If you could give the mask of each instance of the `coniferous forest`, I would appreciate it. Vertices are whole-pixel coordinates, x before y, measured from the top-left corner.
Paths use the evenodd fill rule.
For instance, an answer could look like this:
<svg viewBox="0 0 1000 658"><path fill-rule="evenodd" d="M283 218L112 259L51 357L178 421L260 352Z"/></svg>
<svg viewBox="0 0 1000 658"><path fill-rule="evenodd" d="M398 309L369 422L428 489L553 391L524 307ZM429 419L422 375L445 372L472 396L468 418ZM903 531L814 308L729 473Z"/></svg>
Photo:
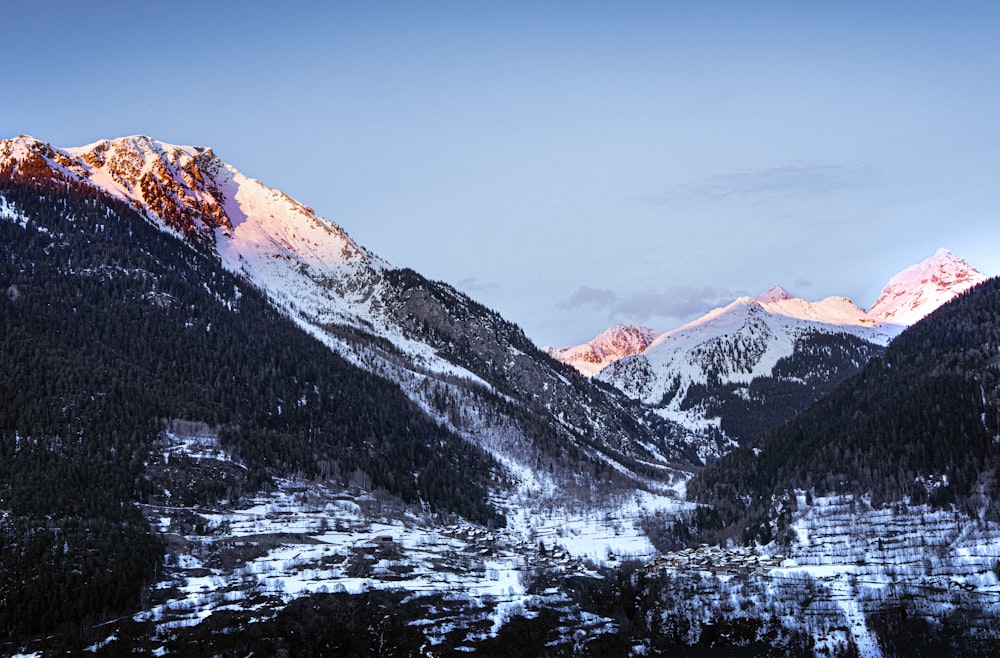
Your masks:
<svg viewBox="0 0 1000 658"><path fill-rule="evenodd" d="M870 496L873 505L903 500L940 507L954 506L958 511L988 520L1000 519L998 507L1000 452L997 408L1000 380L1000 279L992 279L965 293L899 336L882 357L873 358L859 373L791 422L762 436L754 446L734 451L691 481L688 491L700 501L712 503L713 510L701 512L705 538L735 537L745 541L770 541L777 509L782 507L786 520L795 502L789 494L797 487L813 494L846 493Z"/></svg>
<svg viewBox="0 0 1000 658"><path fill-rule="evenodd" d="M744 445L749 444L766 431L774 428L797 415L827 394L871 359L882 354L885 348L848 334L811 333L796 339L792 354L779 360L769 376L756 377L747 385L736 383L722 383L718 377L710 377L706 384L695 383L688 390L681 407L685 410L700 406L708 417L720 417L720 429Z"/></svg>
<svg viewBox="0 0 1000 658"><path fill-rule="evenodd" d="M372 370L363 372L296 325L253 285L223 269L209 237L195 220L169 228L79 181L61 179L39 158L0 173L0 627L0 654L29 646L56 653L228 655L422 655L431 644L437 655L857 655L876 642L886 656L927 652L993 656L999 612L992 598L1000 567L996 551L1000 406L1000 280L991 280L958 298L896 339L887 350L848 336L805 335L772 374L740 388L711 380L688 391L692 404L724 418L712 431L748 444L702 470L697 439L667 419L541 354L519 328L451 287L406 269L379 272L381 315L367 324L321 328ZM583 531L636 532L657 551L579 557L563 544L596 545ZM384 317L457 370L427 371L375 327ZM510 476L546 482L537 500L502 501Z"/></svg>
<svg viewBox="0 0 1000 658"><path fill-rule="evenodd" d="M152 226L133 210L88 188L60 182L23 186L2 177L0 192L28 221L0 221L0 452L0 637L7 639L75 625L83 626L136 606L144 586L156 577L163 550L134 504L161 493L147 472L156 438L171 420L195 421L217 428L221 442L249 467L247 478L219 496L232 497L264 487L273 475L296 474L349 481L353 476L408 501L417 501L485 523L503 523L485 501L487 480L495 470L488 456L427 418L395 385L354 368L276 313L259 293L223 270L213 259Z"/></svg>

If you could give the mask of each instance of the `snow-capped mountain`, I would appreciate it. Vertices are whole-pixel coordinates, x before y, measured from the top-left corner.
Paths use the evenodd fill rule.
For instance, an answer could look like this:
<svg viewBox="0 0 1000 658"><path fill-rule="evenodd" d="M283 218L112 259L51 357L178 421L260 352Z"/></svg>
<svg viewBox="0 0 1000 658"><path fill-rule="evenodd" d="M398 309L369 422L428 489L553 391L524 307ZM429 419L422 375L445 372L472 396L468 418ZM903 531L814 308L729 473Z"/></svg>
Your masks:
<svg viewBox="0 0 1000 658"><path fill-rule="evenodd" d="M892 343L889 353L797 421L676 486L698 504L650 491L667 485L676 446L653 432L643 407L539 353L518 328L450 287L388 264L352 241L339 227L221 162L207 150L133 138L65 151L25 138L0 142L0 438L0 544L0 653L14 655L361 654L594 655L769 654L818 655L909 655L946 649L957 655L994 655L997 639L1000 527L997 523L997 376L993 354L997 281L981 286ZM893 332L841 297L807 303L776 287L662 336L627 327L598 340L606 354L646 348L611 367L642 361L687 341L688 367L662 398L678 398L681 376L691 375L684 411L747 421L796 391L810 394L868 360L882 332Z"/></svg>
<svg viewBox="0 0 1000 658"><path fill-rule="evenodd" d="M227 269L247 277L301 322L314 326L335 323L370 326L365 294L389 265L355 243L339 226L322 218L307 207L245 175L218 158L210 148L171 145L143 136L99 141L86 146L59 150L30 137L23 136L0 144L0 164L10 160L21 166L51 167L56 174L87 183L137 207L156 225L215 251Z"/></svg>
<svg viewBox="0 0 1000 658"><path fill-rule="evenodd" d="M724 307L717 308L696 320L659 336L642 353L616 361L599 373L596 377L613 385L661 414L692 429L708 430L720 423L718 416L726 417L715 398L733 398L747 404L762 395L752 385L754 380L774 377L776 372L791 369L781 378L803 385L814 378L813 369L821 378L839 376L842 359L860 366L869 358L872 347L886 345L901 329L894 325L880 325L845 297L829 297L816 303L793 297L776 285L756 298L742 297ZM820 360L804 368L794 357L804 357L804 350L819 352ZM736 438L747 439L745 432L735 432L723 422L723 429ZM837 347L812 345L818 341L843 343ZM835 352L838 364L829 362ZM858 348L865 354L853 355Z"/></svg>
<svg viewBox="0 0 1000 658"><path fill-rule="evenodd" d="M728 335L745 323L744 314L753 313L749 309L759 309L771 316L788 320L802 332L815 329L836 333L847 332L880 344L885 344L901 330L893 323L879 321L844 297L831 297L815 302L793 297L781 285L775 285L754 298L742 297L724 307L720 307L681 327L662 333L646 328L618 325L603 332L593 340L581 345L562 348L545 348L550 355L574 367L587 376L594 376L607 366L623 358L638 355L665 343L673 345L679 342L698 344L710 337ZM736 368L741 371L747 369L745 364ZM800 325L794 321L813 323Z"/></svg>
<svg viewBox="0 0 1000 658"><path fill-rule="evenodd" d="M904 270L891 278L869 310L869 315L876 320L908 326L914 324L959 294L984 281L988 278L965 261L946 249L940 248L933 256Z"/></svg>
<svg viewBox="0 0 1000 658"><path fill-rule="evenodd" d="M355 365L397 383L425 412L488 450L512 468L516 479L532 480L526 472L555 457L555 444L573 445L572 457L613 463L619 472L647 471L672 451L644 422L636 423L631 401L576 379L539 351L519 328L444 283L430 281L410 270L396 268L358 244L338 225L224 162L210 148L172 145L143 136L100 141L80 148L58 149L29 136L0 141L0 168L20 180L65 181L88 186L130 205L158 227L180 237L265 293L269 301L304 329ZM679 433L659 425L660 437Z"/></svg>
<svg viewBox="0 0 1000 658"><path fill-rule="evenodd" d="M777 284L754 298L742 297L683 326L660 335L648 345L632 353L600 351L590 344L549 351L587 375L608 382L662 415L693 430L708 431L720 426L728 436L746 441L775 424L789 418L877 354L907 326L986 278L963 260L942 249L932 257L901 272L890 281L869 313L844 297L830 297L816 302L794 297Z"/></svg>
<svg viewBox="0 0 1000 658"><path fill-rule="evenodd" d="M714 310L692 322L665 333L650 344L640 356L611 369L601 377L647 403L660 401L667 392L666 384L679 378L682 389L685 380L703 382L711 378L724 383L747 383L755 377L769 375L779 360L791 354L796 339L811 333L851 334L869 342L885 345L900 330L896 327L878 325L846 297L830 297L816 303L790 297L776 286L757 298L742 297L728 305ZM667 377L658 377L659 386L636 386L636 382L621 379L621 373L631 362L644 359L654 369L667 373Z"/></svg>
<svg viewBox="0 0 1000 658"><path fill-rule="evenodd" d="M611 363L625 357L638 354L645 350L659 334L653 330L645 327L638 327L631 325L617 325L606 330L590 341L581 345L565 348L546 347L545 351L551 356L575 368L584 375L591 377L595 375Z"/></svg>

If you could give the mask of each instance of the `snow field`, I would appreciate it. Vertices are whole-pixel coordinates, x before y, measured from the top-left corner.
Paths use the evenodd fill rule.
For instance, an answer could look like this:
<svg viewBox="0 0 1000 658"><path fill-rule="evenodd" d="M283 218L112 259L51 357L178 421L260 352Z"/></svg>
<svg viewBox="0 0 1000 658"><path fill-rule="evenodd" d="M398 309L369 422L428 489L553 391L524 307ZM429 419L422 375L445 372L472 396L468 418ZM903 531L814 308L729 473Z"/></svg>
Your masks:
<svg viewBox="0 0 1000 658"><path fill-rule="evenodd" d="M949 610L955 595L978 598L995 606L1000 594L1000 586L994 568L1000 558L1000 527L952 511L909 505L904 500L884 508L872 508L868 501L850 496L815 497L808 506L804 492L797 492L798 509L792 528L795 538L784 566L771 572L774 578L793 577L797 574L805 574L824 583L830 600L841 606L850 633L862 656L881 656L877 639L867 626L865 610L899 588L918 589L924 593L926 606L940 613ZM781 550L772 545L769 550Z"/></svg>
<svg viewBox="0 0 1000 658"><path fill-rule="evenodd" d="M29 219L14 208L7 200L4 196L0 195L0 221L6 221L16 223L26 229Z"/></svg>
<svg viewBox="0 0 1000 658"><path fill-rule="evenodd" d="M612 566L621 560L630 559L648 560L657 553L641 527L644 518L658 511L674 513L691 506L675 498L636 490L628 496L622 496L601 506L590 509L583 506L567 507L564 500L561 505L557 498L544 499L539 497L520 499L515 498L508 515L508 532L530 545L541 544L548 548L558 547L570 557L590 562L598 566Z"/></svg>

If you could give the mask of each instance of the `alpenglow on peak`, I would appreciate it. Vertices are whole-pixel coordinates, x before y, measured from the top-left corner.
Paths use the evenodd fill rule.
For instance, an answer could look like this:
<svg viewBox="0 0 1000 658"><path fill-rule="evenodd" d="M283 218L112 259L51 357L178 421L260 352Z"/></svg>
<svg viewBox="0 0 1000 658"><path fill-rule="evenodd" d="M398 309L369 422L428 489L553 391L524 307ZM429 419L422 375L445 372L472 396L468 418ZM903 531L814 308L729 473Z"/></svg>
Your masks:
<svg viewBox="0 0 1000 658"><path fill-rule="evenodd" d="M939 248L931 257L907 268L891 278L869 310L869 315L879 321L907 326L912 325L961 293L986 280L986 276L963 259L944 248Z"/></svg>

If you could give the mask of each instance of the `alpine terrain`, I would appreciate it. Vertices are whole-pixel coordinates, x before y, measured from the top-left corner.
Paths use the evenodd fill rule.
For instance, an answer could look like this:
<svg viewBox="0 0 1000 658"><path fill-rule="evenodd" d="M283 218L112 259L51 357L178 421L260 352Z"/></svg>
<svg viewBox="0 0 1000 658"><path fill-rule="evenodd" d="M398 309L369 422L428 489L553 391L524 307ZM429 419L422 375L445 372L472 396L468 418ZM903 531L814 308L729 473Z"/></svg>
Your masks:
<svg viewBox="0 0 1000 658"><path fill-rule="evenodd" d="M717 458L733 441L745 443L799 413L884 350L885 346L899 333L952 298L987 278L949 251L941 249L931 257L892 278L868 313L841 296L812 302L793 297L777 285L755 298L743 297L688 324L662 334L643 346L637 341L625 344L635 349L614 352L601 349L609 332L629 334L626 328L615 327L591 342L577 347L548 351L584 374L608 382L668 419L718 439L702 457ZM606 354L604 360L587 362L579 355ZM643 330L645 336L655 335L649 330Z"/></svg>
<svg viewBox="0 0 1000 658"><path fill-rule="evenodd" d="M520 328L446 284L391 265L314 211L228 165L209 148L171 145L141 135L63 149L25 136L0 141L0 632L0 655L507 656L796 655L991 655L999 638L1000 542L997 490L1000 287L945 251L895 278L869 314L842 297L807 303L775 288L667 333L617 326L589 345L552 354L577 364L582 372L538 350ZM942 307L905 332L905 325L938 304Z"/></svg>

